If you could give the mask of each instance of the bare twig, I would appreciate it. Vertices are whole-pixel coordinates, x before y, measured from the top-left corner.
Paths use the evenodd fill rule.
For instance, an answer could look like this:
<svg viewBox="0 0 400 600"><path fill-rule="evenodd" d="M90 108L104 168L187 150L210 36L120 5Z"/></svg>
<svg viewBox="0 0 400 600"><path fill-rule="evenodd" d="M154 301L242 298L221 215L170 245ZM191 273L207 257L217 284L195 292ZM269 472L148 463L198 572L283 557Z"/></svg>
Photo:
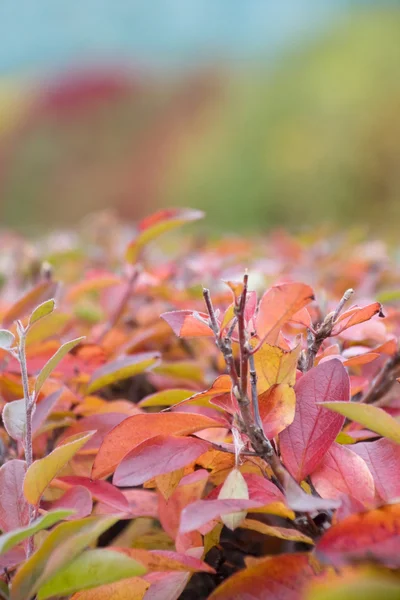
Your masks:
<svg viewBox="0 0 400 600"><path fill-rule="evenodd" d="M400 376L400 351L397 351L392 357L388 359L382 369L372 382L371 386L361 400L362 403L370 404L375 403L385 395L389 391L396 379L396 378Z"/></svg>
<svg viewBox="0 0 400 600"><path fill-rule="evenodd" d="M249 356L249 362L250 368L249 372L250 376L251 391L251 395L253 408L255 423L259 428L263 430L263 427L259 409L259 406L257 390L257 374L255 368L254 354Z"/></svg>
<svg viewBox="0 0 400 600"><path fill-rule="evenodd" d="M346 290L335 311L327 315L322 323L317 327L315 331L308 330L307 343L307 350L302 352L299 362L299 368L304 372L306 372L312 368L317 354L322 344L332 333L333 328L338 318L346 303L355 291L351 289Z"/></svg>
<svg viewBox="0 0 400 600"><path fill-rule="evenodd" d="M28 468L30 467L33 461L32 434L32 418L35 401L34 394L31 394L29 390L29 381L27 368L25 347L27 330L23 326L21 322L17 320L17 329L19 337L19 342L17 350L17 356L20 364L22 384L24 393L25 406L26 422L25 441L24 446L26 463ZM33 535L28 539L27 556L28 558L33 552ZM29 503L29 524L35 519L35 507Z"/></svg>

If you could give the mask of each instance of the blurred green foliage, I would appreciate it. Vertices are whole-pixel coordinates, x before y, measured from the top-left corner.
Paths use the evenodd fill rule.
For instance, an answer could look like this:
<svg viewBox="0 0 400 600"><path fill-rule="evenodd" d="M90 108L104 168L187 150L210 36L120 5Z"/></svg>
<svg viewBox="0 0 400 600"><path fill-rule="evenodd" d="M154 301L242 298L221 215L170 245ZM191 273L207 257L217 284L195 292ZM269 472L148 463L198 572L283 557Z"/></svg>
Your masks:
<svg viewBox="0 0 400 600"><path fill-rule="evenodd" d="M232 80L227 96L213 115L213 124L203 138L182 161L168 191L168 201L204 208L209 216L208 222L219 228L263 228L280 224L297 228L324 222L365 224L372 229L394 230L397 226L400 208L400 11L394 9L353 13L347 20L333 25L330 31L322 33L319 39L300 51L293 48L267 77L253 71Z"/></svg>
<svg viewBox="0 0 400 600"><path fill-rule="evenodd" d="M112 72L111 79L66 83L63 89L44 90L34 99L25 119L0 136L0 192L4 222L20 228L46 226L75 221L92 210L115 207L125 218L138 218L161 206L188 206L206 210L209 231L264 229L281 225L290 228L309 228L322 222L342 226L358 224L385 234L396 231L400 209L400 7L354 11L301 47L292 47L269 67L245 65L230 72L196 73L181 80L138 76L132 81Z"/></svg>

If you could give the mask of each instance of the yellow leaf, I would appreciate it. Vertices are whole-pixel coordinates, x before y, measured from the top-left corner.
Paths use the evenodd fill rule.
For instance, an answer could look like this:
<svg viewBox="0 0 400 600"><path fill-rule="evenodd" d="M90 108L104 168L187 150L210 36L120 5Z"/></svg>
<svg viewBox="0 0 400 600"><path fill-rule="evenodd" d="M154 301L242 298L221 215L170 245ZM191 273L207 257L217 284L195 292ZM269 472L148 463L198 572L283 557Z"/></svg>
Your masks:
<svg viewBox="0 0 400 600"><path fill-rule="evenodd" d="M295 541L309 544L313 545L314 544L313 540L309 537L294 529L289 529L281 527L270 526L266 524L256 520L250 519L245 519L240 526L242 528L251 530L259 532L259 533L278 538L291 541Z"/></svg>
<svg viewBox="0 0 400 600"><path fill-rule="evenodd" d="M230 473L226 479L218 495L218 499L249 499L248 486L241 472L235 467ZM233 513L222 515L221 520L229 529L233 530L238 527L245 517L247 510Z"/></svg>
<svg viewBox="0 0 400 600"><path fill-rule="evenodd" d="M294 386L296 379L296 372L298 360L301 349L300 345L290 351L286 351L277 346L274 346L264 343L258 351L254 355L255 366L257 374L257 388L258 394L261 394L274 385L284 383Z"/></svg>
<svg viewBox="0 0 400 600"><path fill-rule="evenodd" d="M150 586L150 583L138 577L125 579L108 585L103 585L99 587L74 594L71 598L71 600L142 600L147 590Z"/></svg>
<svg viewBox="0 0 400 600"><path fill-rule="evenodd" d="M102 366L94 372L89 382L87 390L87 394L92 394L98 390L113 383L136 375L156 365L159 361L159 354L154 352L149 352L121 358Z"/></svg>
<svg viewBox="0 0 400 600"><path fill-rule="evenodd" d="M63 444L55 448L50 454L43 458L34 462L27 471L24 481L23 489L26 500L33 505L37 505L44 491L52 480L69 461L84 445L96 432L90 431L72 436L66 439Z"/></svg>
<svg viewBox="0 0 400 600"><path fill-rule="evenodd" d="M116 517L90 517L60 524L51 531L40 547L18 570L13 579L11 600L29 600L43 584L62 568L71 562L102 534L118 520Z"/></svg>
<svg viewBox="0 0 400 600"><path fill-rule="evenodd" d="M340 414L362 425L368 429L399 444L400 444L400 423L387 413L381 408L371 405L347 402L324 402L319 404L324 407Z"/></svg>

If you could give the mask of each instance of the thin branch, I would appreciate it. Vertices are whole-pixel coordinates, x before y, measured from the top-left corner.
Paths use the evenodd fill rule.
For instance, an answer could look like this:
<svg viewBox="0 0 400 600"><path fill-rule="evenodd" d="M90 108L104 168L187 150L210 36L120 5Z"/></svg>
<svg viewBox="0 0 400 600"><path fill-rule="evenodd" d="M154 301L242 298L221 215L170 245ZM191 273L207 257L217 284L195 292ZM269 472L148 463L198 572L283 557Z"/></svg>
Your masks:
<svg viewBox="0 0 400 600"><path fill-rule="evenodd" d="M354 292L354 290L350 288L345 292L336 309L334 312L327 315L322 323L313 331L309 329L307 337L307 350L302 352L299 362L299 367L301 371L306 372L310 370L314 365L314 361L321 346L324 341L331 336L333 328L338 318L346 303L350 298Z"/></svg>
<svg viewBox="0 0 400 600"><path fill-rule="evenodd" d="M35 404L35 399L33 393L31 396L29 389L29 381L27 368L25 347L27 331L19 320L17 323L17 329L19 336L19 341L17 353L21 371L21 377L24 395L26 420L25 443L24 442L25 458L28 470L32 464L33 460L32 435L32 417ZM27 556L29 558L33 552L34 548L33 541L33 535L28 539ZM29 503L29 524L34 520L36 511L34 506Z"/></svg>
<svg viewBox="0 0 400 600"><path fill-rule="evenodd" d="M257 390L257 375L255 367L254 355L249 355L249 362L250 368L249 373L250 377L251 391L252 402L254 415L255 423L259 428L263 430L263 426L260 414Z"/></svg>
<svg viewBox="0 0 400 600"><path fill-rule="evenodd" d="M396 379L396 378L400 376L400 351L397 351L392 357L388 359L382 369L372 382L371 386L364 396L362 397L361 402L367 404L371 404L376 402L381 398L389 391Z"/></svg>

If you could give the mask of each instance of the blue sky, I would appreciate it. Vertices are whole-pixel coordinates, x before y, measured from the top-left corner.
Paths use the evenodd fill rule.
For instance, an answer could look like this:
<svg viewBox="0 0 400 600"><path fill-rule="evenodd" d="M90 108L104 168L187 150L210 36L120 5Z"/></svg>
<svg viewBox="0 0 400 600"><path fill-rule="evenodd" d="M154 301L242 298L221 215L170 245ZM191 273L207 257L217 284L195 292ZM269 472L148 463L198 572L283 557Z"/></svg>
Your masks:
<svg viewBox="0 0 400 600"><path fill-rule="evenodd" d="M75 65L108 61L155 68L178 67L218 60L240 62L270 57L278 49L308 35L335 18L349 1L343 0L0 0L0 74L35 74L55 71Z"/></svg>

